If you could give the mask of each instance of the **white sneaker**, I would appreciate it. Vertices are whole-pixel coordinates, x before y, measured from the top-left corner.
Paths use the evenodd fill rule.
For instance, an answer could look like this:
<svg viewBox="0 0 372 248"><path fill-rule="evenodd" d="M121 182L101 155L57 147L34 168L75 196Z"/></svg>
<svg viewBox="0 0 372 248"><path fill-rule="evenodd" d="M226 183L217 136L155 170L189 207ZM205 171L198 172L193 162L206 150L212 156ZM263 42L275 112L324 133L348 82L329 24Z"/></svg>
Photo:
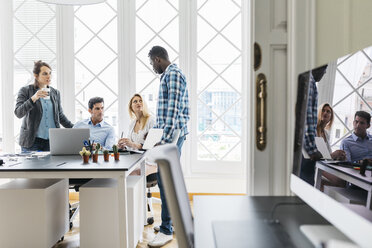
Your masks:
<svg viewBox="0 0 372 248"><path fill-rule="evenodd" d="M148 246L153 247L161 247L170 242L173 240L173 235L167 235L159 232L152 241L148 243Z"/></svg>

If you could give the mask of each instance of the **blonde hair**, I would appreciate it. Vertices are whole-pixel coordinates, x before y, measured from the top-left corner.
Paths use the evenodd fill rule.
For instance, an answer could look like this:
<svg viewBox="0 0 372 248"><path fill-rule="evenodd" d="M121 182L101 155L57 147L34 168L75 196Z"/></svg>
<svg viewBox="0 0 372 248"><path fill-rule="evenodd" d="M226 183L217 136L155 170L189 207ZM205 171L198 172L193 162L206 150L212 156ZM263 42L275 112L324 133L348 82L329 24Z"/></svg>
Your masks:
<svg viewBox="0 0 372 248"><path fill-rule="evenodd" d="M334 113L333 109L330 105L329 103L323 103L318 109L317 131L317 135L320 136L324 136L324 130L322 130L321 123L322 114L325 107L329 107L331 111L331 116L330 120L326 125L324 129L325 129L329 130L332 126L334 118Z"/></svg>
<svg viewBox="0 0 372 248"><path fill-rule="evenodd" d="M128 106L128 110L129 114L132 119L136 119L136 116L134 110L132 108L132 102L135 97L139 97L142 101L143 107L143 113L142 120L144 120L141 126L141 130L144 129L145 126L150 116L149 112L148 111L147 105L140 94L137 93L133 95L129 102Z"/></svg>

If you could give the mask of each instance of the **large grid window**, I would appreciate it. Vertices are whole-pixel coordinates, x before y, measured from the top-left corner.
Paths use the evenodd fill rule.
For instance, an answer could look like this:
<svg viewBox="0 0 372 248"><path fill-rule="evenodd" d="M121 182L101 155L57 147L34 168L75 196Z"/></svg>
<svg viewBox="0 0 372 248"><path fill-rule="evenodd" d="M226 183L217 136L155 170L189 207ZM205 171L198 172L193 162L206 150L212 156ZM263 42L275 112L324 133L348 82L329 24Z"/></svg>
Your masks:
<svg viewBox="0 0 372 248"><path fill-rule="evenodd" d="M155 110L158 97L159 77L153 72L152 67L149 63L148 53L152 46L159 45L165 48L168 52L171 62L178 64L179 52L179 12L178 1L157 0L153 1L136 1L136 92L141 94L144 98L152 115L156 114Z"/></svg>
<svg viewBox="0 0 372 248"><path fill-rule="evenodd" d="M197 142L196 151L198 160L221 161L241 161L242 149L241 135L242 131L241 119L242 113L241 103L242 97L242 52L241 31L242 27L241 8L241 1L211 1L199 0L197 8L197 125L196 129L197 133Z"/></svg>
<svg viewBox="0 0 372 248"><path fill-rule="evenodd" d="M75 61L75 116L77 121L91 117L88 111L88 102L90 98L98 96L104 98L105 104L105 120L114 127L116 134L118 134L118 75L117 52L117 5L116 0L112 0L99 4L75 7L74 13L75 15L74 27Z"/></svg>

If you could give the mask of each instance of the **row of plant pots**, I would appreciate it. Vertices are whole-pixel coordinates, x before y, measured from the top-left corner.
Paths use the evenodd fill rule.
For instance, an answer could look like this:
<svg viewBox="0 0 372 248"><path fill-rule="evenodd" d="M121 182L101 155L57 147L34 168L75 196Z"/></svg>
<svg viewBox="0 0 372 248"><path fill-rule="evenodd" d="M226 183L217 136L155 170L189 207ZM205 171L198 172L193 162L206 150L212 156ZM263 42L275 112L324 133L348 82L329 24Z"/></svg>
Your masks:
<svg viewBox="0 0 372 248"><path fill-rule="evenodd" d="M99 143L97 143L95 149L94 153L92 154L91 151L87 150L86 147L83 147L81 151L78 153L82 156L84 164L85 163L89 163L89 158L92 156L92 159L94 163L97 163L98 161L98 153L101 147ZM118 151L118 147L115 145L113 145L113 153L115 161L119 161L119 158L120 154ZM103 150L104 161L107 162L109 161L110 154L108 150Z"/></svg>

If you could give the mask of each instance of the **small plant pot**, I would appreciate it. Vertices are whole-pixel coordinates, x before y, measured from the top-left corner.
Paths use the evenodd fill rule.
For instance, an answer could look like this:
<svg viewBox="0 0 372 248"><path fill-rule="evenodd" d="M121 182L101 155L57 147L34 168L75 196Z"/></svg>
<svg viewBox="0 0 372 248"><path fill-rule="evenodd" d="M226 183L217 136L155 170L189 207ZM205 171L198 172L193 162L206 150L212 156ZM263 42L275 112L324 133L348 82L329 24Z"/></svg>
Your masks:
<svg viewBox="0 0 372 248"><path fill-rule="evenodd" d="M96 163L98 162L98 154L94 154L92 155L93 159L93 162Z"/></svg>
<svg viewBox="0 0 372 248"><path fill-rule="evenodd" d="M104 161L107 162L109 161L110 154L104 154Z"/></svg>
<svg viewBox="0 0 372 248"><path fill-rule="evenodd" d="M83 155L83 163L86 163L84 164L89 163L89 155Z"/></svg>
<svg viewBox="0 0 372 248"><path fill-rule="evenodd" d="M114 153L114 155L115 161L119 161L119 159L120 153Z"/></svg>

